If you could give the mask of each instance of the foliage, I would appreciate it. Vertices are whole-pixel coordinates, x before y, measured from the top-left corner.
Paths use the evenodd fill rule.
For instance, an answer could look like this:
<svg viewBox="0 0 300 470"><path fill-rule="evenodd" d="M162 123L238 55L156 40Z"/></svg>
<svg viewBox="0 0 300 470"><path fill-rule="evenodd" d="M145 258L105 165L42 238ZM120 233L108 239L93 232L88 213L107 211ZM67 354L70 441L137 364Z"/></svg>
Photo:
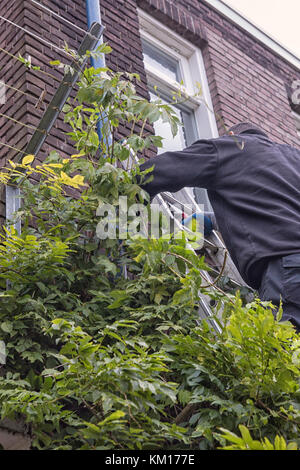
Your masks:
<svg viewBox="0 0 300 470"><path fill-rule="evenodd" d="M248 430L245 426L241 425L239 427L242 437L239 437L235 434L231 432L224 430L222 431L224 432L223 437L227 440L233 443L233 445L223 447L223 450L298 450L298 446L295 442L291 442L287 445L286 441L281 437L277 435L273 445L266 437L261 441L253 440Z"/></svg>
<svg viewBox="0 0 300 470"><path fill-rule="evenodd" d="M261 446L277 446L292 448L300 445L299 338L291 325L274 318L271 305L258 300L245 304L238 292L207 287L202 272L209 269L204 260L191 251L186 238L162 237L158 239L134 237L99 240L96 230L99 220L97 209L107 202L118 208L119 196L128 196L128 205L149 199L138 183L149 175L130 165L129 154L142 155L145 149L162 144L160 138L145 132L146 123L162 119L169 122L175 135L179 124L175 109L159 99L151 103L137 95L135 85L139 78L136 74L114 73L107 69L85 69L80 79L76 103L70 101L65 107L65 119L71 127L70 135L77 152L67 159L53 151L43 164L36 164L32 156L26 156L20 163L12 162L0 174L0 181L21 184L23 205L16 215L22 222L22 233L18 235L10 225L4 229L0 244L0 338L6 345L7 361L0 378L0 397L1 417L24 418L30 429L33 449L137 449L156 448L215 449L225 445L225 441L240 429L245 440L245 426L251 432L254 442L261 439ZM213 330L209 321L199 321L198 292L206 294L216 301L215 313L221 332ZM121 125L129 131L125 146L119 131ZM95 130L100 119L103 123L101 140ZM237 437L234 445L245 445ZM104 44L98 52L108 52Z"/></svg>

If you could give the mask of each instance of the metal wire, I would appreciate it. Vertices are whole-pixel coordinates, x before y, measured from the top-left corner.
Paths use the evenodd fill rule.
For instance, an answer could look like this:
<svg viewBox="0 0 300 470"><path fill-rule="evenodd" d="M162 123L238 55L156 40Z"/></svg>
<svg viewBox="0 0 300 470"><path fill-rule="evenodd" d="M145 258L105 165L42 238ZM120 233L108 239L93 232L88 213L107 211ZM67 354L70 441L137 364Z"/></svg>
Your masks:
<svg viewBox="0 0 300 470"><path fill-rule="evenodd" d="M47 92L44 88L42 91L41 95L37 98L32 94L28 92L25 92L19 89L7 84L8 83L2 82L0 79L0 84L2 83L4 87L7 88L11 89L23 95L29 96L30 97L36 99L36 103L35 108L36 108L40 107L38 105L44 102L45 94ZM52 109L56 110L58 109L54 107L49 105L49 107Z"/></svg>
<svg viewBox="0 0 300 470"><path fill-rule="evenodd" d="M89 34L89 36L93 38L98 39L90 33L77 25L68 20L59 14L50 9L41 3L35 0L31 0L31 2L48 12L49 14L57 17L68 24L74 27L85 34Z"/></svg>
<svg viewBox="0 0 300 470"><path fill-rule="evenodd" d="M44 130L42 130L28 124L26 124L7 115L2 113L0 113L0 117L1 116L24 127L31 129L34 131L38 131L44 134L46 134L46 131Z"/></svg>
<svg viewBox="0 0 300 470"><path fill-rule="evenodd" d="M29 95L27 96L33 97L33 95L27 92L25 92L19 89L9 85L3 81L0 80L0 84L1 84L5 87L3 88L8 88L20 93L24 95Z"/></svg>
<svg viewBox="0 0 300 470"><path fill-rule="evenodd" d="M0 19L1 19L9 23L35 38L43 42L49 46L56 49L73 58L72 54L69 53L64 49L48 41L25 28L23 28L23 27L0 15Z"/></svg>
<svg viewBox="0 0 300 470"><path fill-rule="evenodd" d="M8 88L13 90L23 95L30 96L28 97L35 98L37 100L37 104L39 102L40 98L41 97L37 98L32 94L28 92L25 92L19 89L7 84L5 81L1 82L1 80L0 79L0 84L3 83L1 84L5 87L3 88ZM47 90L42 90L42 92L45 91Z"/></svg>
<svg viewBox="0 0 300 470"><path fill-rule="evenodd" d="M2 145L9 148L14 150L20 153L25 154L27 155L28 153L19 149L15 147L0 141L0 145Z"/></svg>
<svg viewBox="0 0 300 470"><path fill-rule="evenodd" d="M62 79L57 77L56 76L41 69L37 70L32 69L28 69L31 71L36 72L34 71L40 72L45 75L52 78L57 81L59 81ZM0 51L8 55L18 61L21 62L19 57L16 56L5 49L4 50L1 46L0 48Z"/></svg>

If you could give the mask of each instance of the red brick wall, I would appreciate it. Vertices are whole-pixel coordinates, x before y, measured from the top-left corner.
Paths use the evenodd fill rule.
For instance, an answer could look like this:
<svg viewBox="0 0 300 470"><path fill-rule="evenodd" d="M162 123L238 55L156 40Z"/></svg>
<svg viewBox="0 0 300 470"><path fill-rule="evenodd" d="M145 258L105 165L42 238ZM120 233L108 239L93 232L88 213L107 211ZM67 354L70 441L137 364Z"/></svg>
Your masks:
<svg viewBox="0 0 300 470"><path fill-rule="evenodd" d="M6 114L31 126L37 126L42 115L59 84L62 74L48 65L50 61L56 58L69 63L70 58L4 21L0 20L0 46L16 56L29 54L32 58L32 63L41 67L43 71L50 73L54 78L45 75L37 71L29 71L19 62L10 56L0 51L0 80L28 94L23 95L8 88L6 105L1 106L1 113ZM137 90L143 96L148 97L139 31L135 0L114 0L112 9L111 2L103 0L101 4L103 22L106 26L104 40L110 43L113 48L113 53L107 56L107 65L114 70L125 70L139 73L141 77L141 82L137 83ZM38 7L29 0L17 0L12 9L10 0L0 0L0 9L3 16L54 44L62 47L65 40L72 49L78 49L84 33ZM43 0L42 4L85 30L87 29L86 13L84 0ZM32 130L0 117L0 141L22 149L32 134ZM43 148L45 152L51 148L57 148L67 153L71 151L61 131L68 130L60 118L54 127ZM43 106L38 110L35 106L37 101L44 88L46 92ZM8 148L0 145L0 158L7 157ZM15 152L10 152L10 157L15 155ZM5 161L1 160L1 166Z"/></svg>
<svg viewBox="0 0 300 470"><path fill-rule="evenodd" d="M287 90L293 81L300 78L300 71L213 9L203 0L101 0L102 23L106 26L104 40L110 43L114 51L107 58L107 65L114 70L125 70L139 73L142 81L136 85L139 94L148 97L137 13L138 6L196 45L202 50L215 112L222 118L227 126L242 120L250 120L260 125L276 140L300 146L291 111ZM15 55L30 54L33 63L55 77L50 77L34 71L26 70L22 64L0 50L0 79L20 90L25 94L9 89L7 93L7 103L1 106L1 112L21 121L27 125L35 127L59 84L60 72L49 66L49 61L58 58L65 62L69 60L66 56L52 49L41 41L0 20L0 46ZM57 45L63 45L64 40L74 49L78 48L84 33L39 8L29 0L16 0L12 6L10 0L0 0L0 14ZM85 0L43 0L42 3L83 29L87 28L86 23ZM0 116L0 141L22 150L34 131ZM60 117L39 154L40 160L52 148L67 154L73 150L62 133L68 129ZM0 144L0 166L7 159L17 154ZM35 106L43 88L47 91L44 103L38 110ZM0 201L0 216L4 211L4 204ZM120 128L120 135L126 134L126 128ZM219 133L225 132L219 122ZM153 131L150 125L147 130Z"/></svg>
<svg viewBox="0 0 300 470"><path fill-rule="evenodd" d="M1 70L0 79L26 93L23 95L13 90L8 89L6 105L1 107L1 112L34 127L38 125L39 121L59 84L62 74L48 65L50 61L56 58L69 63L71 58L48 46L48 45L15 27L1 20L0 41L1 47L14 55L31 56L33 64L40 66L42 70L50 74L51 76L27 69L20 62L0 51ZM74 50L78 48L84 33L80 31L42 10L28 0L19 0L14 3L14 9L8 0L0 0L1 14L7 18L48 41L59 46L63 46L65 40ZM86 28L85 11L80 0L67 2L51 0L44 0L43 4L62 15L70 21L75 21L81 28ZM7 119L2 118L0 130L0 139L19 148L24 146L23 139L28 140L33 130L11 122ZM48 146L53 146L68 151L60 130L66 129L59 120L47 141ZM44 102L40 108L35 107L42 90L46 90ZM1 148L1 156L5 155L6 150Z"/></svg>

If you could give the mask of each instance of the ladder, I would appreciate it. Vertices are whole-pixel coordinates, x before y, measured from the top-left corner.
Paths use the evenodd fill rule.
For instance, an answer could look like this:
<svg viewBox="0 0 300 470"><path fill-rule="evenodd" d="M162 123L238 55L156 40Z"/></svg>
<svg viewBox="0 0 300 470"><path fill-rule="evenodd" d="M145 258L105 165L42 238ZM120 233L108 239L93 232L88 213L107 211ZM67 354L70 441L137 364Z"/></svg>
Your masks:
<svg viewBox="0 0 300 470"><path fill-rule="evenodd" d="M212 270L218 276L223 265L223 275L227 276L235 287L241 287L246 285L241 277L236 267L228 254L227 250L220 236L216 230L213 230L210 236L204 239L202 253L208 255L210 259L217 268ZM180 230L187 229L181 224L179 224L178 219L173 217L173 212L178 211L179 206L188 203L195 207L197 213L203 213L203 211L199 206L194 196L194 188L184 188L175 195L168 192L159 193L155 198L165 212L174 222ZM209 296L199 292L199 315L200 319L206 319L217 332L222 332L218 322L214 319L214 315L212 309L211 300ZM212 284L214 280L207 271L201 271L202 277L206 280L208 284ZM226 264L224 266L224 258L226 252L227 254ZM189 246L189 248L195 253L197 252ZM208 290L211 291L214 287L209 287Z"/></svg>

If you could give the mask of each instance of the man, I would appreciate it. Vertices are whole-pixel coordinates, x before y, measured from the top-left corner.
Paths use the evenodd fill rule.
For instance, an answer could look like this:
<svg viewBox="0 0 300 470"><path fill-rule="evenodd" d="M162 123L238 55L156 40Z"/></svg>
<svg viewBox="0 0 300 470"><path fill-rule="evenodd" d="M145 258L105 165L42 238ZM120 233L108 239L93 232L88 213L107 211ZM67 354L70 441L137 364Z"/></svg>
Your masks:
<svg viewBox="0 0 300 470"><path fill-rule="evenodd" d="M300 332L300 151L288 145L279 144L271 141L264 131L254 124L246 122L231 127L229 134L215 139L199 140L184 150L164 153L142 164L141 171L154 166L152 181L142 186L153 198L158 193L164 191L176 192L184 187L198 187L207 188L210 201L214 210L218 226L230 254L242 277L249 286L258 290L262 300L270 300L278 307L281 297L283 302L283 320L290 320Z"/></svg>

